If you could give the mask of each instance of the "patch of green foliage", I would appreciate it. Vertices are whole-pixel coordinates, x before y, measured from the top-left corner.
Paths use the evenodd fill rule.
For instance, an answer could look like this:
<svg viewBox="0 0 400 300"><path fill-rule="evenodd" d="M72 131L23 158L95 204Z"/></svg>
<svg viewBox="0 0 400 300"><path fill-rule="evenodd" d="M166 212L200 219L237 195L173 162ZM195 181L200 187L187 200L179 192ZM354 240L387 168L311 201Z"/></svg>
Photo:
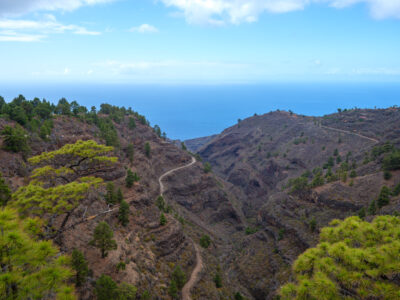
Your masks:
<svg viewBox="0 0 400 300"><path fill-rule="evenodd" d="M3 138L3 148L8 151L17 152L28 153L30 150L28 143L27 132L20 126L18 125L14 127L9 126L5 126L3 130L0 133Z"/></svg>
<svg viewBox="0 0 400 300"><path fill-rule="evenodd" d="M88 264L82 252L76 249L74 249L72 253L72 257L71 264L75 272L75 283L78 287L82 285L86 280L89 272L88 265Z"/></svg>
<svg viewBox="0 0 400 300"><path fill-rule="evenodd" d="M69 267L70 261L68 257L59 254L59 249L53 246L51 241L37 239L41 233L41 225L39 219L30 219L20 220L15 211L8 208L0 209L0 226L1 230L0 239L0 245L1 249L0 262L2 269L0 276L0 299L75 299L74 290L68 281L72 278L73 272Z"/></svg>
<svg viewBox="0 0 400 300"><path fill-rule="evenodd" d="M90 242L90 245L94 246L100 249L102 258L105 258L107 255L109 250L113 250L117 249L117 244L115 240L113 240L114 233L113 232L110 226L105 222L100 222L96 227L94 231L93 238Z"/></svg>
<svg viewBox="0 0 400 300"><path fill-rule="evenodd" d="M208 248L210 246L211 242L211 238L207 235L202 235L202 237L200 239L200 246L204 248Z"/></svg>
<svg viewBox="0 0 400 300"><path fill-rule="evenodd" d="M0 173L0 206L4 207L8 202L11 198L11 191L9 187L6 183L3 177L1 171Z"/></svg>
<svg viewBox="0 0 400 300"><path fill-rule="evenodd" d="M400 268L400 262L399 258L400 248L399 236L400 228L400 218L391 216L378 216L371 223L363 221L358 217L351 217L342 221L334 219L329 226L322 229L320 235L320 243L314 248L309 249L298 257L293 266L293 274L296 282L285 284L280 291L281 299L394 299L400 299L400 289L399 282L395 279Z"/></svg>
<svg viewBox="0 0 400 300"><path fill-rule="evenodd" d="M205 162L203 168L204 172L206 173L210 173L212 171L212 167L210 163L209 162Z"/></svg>

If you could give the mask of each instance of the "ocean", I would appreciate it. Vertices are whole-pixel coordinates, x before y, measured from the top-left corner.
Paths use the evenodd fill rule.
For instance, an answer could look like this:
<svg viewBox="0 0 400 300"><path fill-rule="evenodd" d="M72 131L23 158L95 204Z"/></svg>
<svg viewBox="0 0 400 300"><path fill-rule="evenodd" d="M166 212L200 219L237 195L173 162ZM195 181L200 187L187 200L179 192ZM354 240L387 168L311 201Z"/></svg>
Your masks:
<svg viewBox="0 0 400 300"><path fill-rule="evenodd" d="M296 113L315 116L320 116L336 112L338 108L384 108L395 105L400 105L400 83L274 83L258 85L215 85L195 86L163 85L73 84L0 84L0 93L8 102L21 93L28 99L39 97L56 103L60 98L64 97L71 101L75 100L82 105L89 107L107 103L120 106L131 107L148 118L152 125L158 124L169 138L181 140L205 136L218 133L224 129L235 124L239 118L243 119L256 114L261 114L278 109L283 110L291 110Z"/></svg>

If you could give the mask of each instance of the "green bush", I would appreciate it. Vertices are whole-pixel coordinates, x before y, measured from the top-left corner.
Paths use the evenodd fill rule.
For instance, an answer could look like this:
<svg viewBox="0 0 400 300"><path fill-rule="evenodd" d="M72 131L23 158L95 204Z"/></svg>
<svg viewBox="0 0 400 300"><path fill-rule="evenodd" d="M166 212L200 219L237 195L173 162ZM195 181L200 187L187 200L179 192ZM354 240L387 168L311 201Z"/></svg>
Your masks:
<svg viewBox="0 0 400 300"><path fill-rule="evenodd" d="M378 207L380 208L384 206L389 204L391 191L390 190L387 186L383 186L378 197L377 202Z"/></svg>
<svg viewBox="0 0 400 300"><path fill-rule="evenodd" d="M156 201L156 205L159 209L160 211L164 212L165 210L165 206L166 204L164 199L163 196L160 195L160 197L159 195Z"/></svg>
<svg viewBox="0 0 400 300"><path fill-rule="evenodd" d="M222 278L219 272L217 272L214 277L214 281L216 288L221 288L222 286Z"/></svg>
<svg viewBox="0 0 400 300"><path fill-rule="evenodd" d="M212 171L212 167L210 163L208 162L206 162L203 167L204 167L204 172L206 173L210 173Z"/></svg>
<svg viewBox="0 0 400 300"><path fill-rule="evenodd" d="M391 172L389 171L384 171L384 172L383 176L385 180L390 180L392 176Z"/></svg>
<svg viewBox="0 0 400 300"><path fill-rule="evenodd" d="M161 213L160 217L159 224L162 226L166 225L167 221L166 217L165 217L164 213Z"/></svg>
<svg viewBox="0 0 400 300"><path fill-rule="evenodd" d="M149 142L146 142L145 145L145 155L149 158L151 154L151 147Z"/></svg>
<svg viewBox="0 0 400 300"><path fill-rule="evenodd" d="M210 246L211 242L211 238L207 235L203 235L200 239L200 246L204 248L208 248Z"/></svg>
<svg viewBox="0 0 400 300"><path fill-rule="evenodd" d="M245 232L246 235L250 235L256 233L258 230L258 228L246 227Z"/></svg>

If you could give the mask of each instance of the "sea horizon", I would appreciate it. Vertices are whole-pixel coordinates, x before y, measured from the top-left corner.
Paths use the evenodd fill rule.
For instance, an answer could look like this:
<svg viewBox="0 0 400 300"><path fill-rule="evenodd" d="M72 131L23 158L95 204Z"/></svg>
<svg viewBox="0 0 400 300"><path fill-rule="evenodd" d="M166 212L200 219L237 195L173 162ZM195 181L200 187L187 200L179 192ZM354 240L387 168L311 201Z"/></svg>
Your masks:
<svg viewBox="0 0 400 300"><path fill-rule="evenodd" d="M349 82L329 83L325 82L303 83L273 83L265 84L175 85L166 85L90 84L59 84L42 84L0 85L0 95L8 102L20 94L29 99L36 97L57 103L59 99L64 97L69 101L75 101L89 108L93 106L99 107L101 103L107 103L118 106L132 107L132 109L146 116L152 125L159 125L169 138L184 140L217 134L236 123L238 119L244 119L255 114L262 114L279 109L284 110L290 110L296 113L311 116L321 116L337 112L338 108L344 109L359 108L385 108L400 104L400 82Z"/></svg>

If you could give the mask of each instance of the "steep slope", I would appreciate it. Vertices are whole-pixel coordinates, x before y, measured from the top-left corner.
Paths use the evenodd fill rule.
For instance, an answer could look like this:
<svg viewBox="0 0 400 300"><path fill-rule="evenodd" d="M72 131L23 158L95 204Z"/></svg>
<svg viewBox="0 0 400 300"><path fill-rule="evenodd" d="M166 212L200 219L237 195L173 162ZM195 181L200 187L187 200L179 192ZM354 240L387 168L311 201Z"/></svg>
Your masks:
<svg viewBox="0 0 400 300"><path fill-rule="evenodd" d="M280 111L249 118L226 130L203 146L198 152L203 159L210 162L216 174L233 185L230 190L239 198L238 207L246 217L244 222L248 228L248 236L235 240L235 250L224 260L226 271L230 277L237 278L255 299L271 299L279 286L287 280L290 273L290 267L295 258L306 249L316 244L318 228L326 225L334 218L344 218L351 215L356 215L362 207L367 211L371 201L377 199L381 189L385 185L392 189L400 182L400 175L398 171L392 172L390 181L384 179L381 165L383 153L373 157L372 150L383 145L388 141L398 144L400 123L398 121L400 114L400 109L391 108L386 110L352 110L320 118L308 117ZM303 186L297 187L292 179L305 177L297 182L311 181L320 173L325 182L313 188ZM393 196L389 205L380 209L377 213L391 213L400 209L400 200L398 196Z"/></svg>
<svg viewBox="0 0 400 300"><path fill-rule="evenodd" d="M126 116L113 123L117 133L119 146L115 148L115 154L120 159L113 169L96 174L106 181L112 181L117 188L121 188L125 199L130 205L129 223L125 228L118 223L118 205L108 205L104 200L106 191L104 187L88 195L72 213L59 236L54 241L59 245L62 252L69 254L76 248L82 251L89 263L90 275L87 282L77 290L80 299L92 299L94 295L94 282L102 274L110 275L117 283L125 282L138 287L138 295L145 297L148 292L153 299L169 299L169 287L175 267L180 265L189 280L196 266L199 254L196 250L200 237L209 231L200 227L208 223L208 218L213 215L218 225L220 215L228 214L232 217L220 218L229 224L221 224L220 228L230 228L230 222L238 222L237 214L221 185L214 175L204 173L200 163L195 162L185 169L179 169L194 160L188 153L167 142L158 136L157 132L147 125L139 117L134 117L136 125L132 129L129 123L132 116ZM30 153L14 153L0 149L1 164L0 170L13 191L27 183L32 168L26 161L27 157L58 149L64 145L78 141L91 139L103 143L101 129L77 117L61 115L52 117L53 129L47 139L40 138L35 132L28 131L27 138L31 149ZM101 258L98 249L89 245L95 226L102 221L106 221L112 228L118 246L117 250L109 251L107 258ZM155 204L160 191L159 179L163 173L167 175L162 178L165 199L173 208L165 212L166 225L160 225L160 211ZM212 281L212 276L208 277L197 268L196 276L185 290L186 295L193 291L193 287L200 277L211 287L203 293L205 298L213 298L212 294L219 294ZM129 168L139 175L140 179L131 189L125 186L126 173ZM0 118L0 132L7 126L17 127L16 122L5 118ZM128 151L129 145L133 145L134 152L132 163L129 158ZM62 225L63 215L53 222L57 228ZM189 207L189 203L195 203L195 207ZM100 119L109 117L99 114ZM183 175L188 182L182 183ZM211 207L202 211L201 207ZM123 264L123 269L116 267ZM200 209L202 213L196 214ZM198 193L203 188L207 189Z"/></svg>

